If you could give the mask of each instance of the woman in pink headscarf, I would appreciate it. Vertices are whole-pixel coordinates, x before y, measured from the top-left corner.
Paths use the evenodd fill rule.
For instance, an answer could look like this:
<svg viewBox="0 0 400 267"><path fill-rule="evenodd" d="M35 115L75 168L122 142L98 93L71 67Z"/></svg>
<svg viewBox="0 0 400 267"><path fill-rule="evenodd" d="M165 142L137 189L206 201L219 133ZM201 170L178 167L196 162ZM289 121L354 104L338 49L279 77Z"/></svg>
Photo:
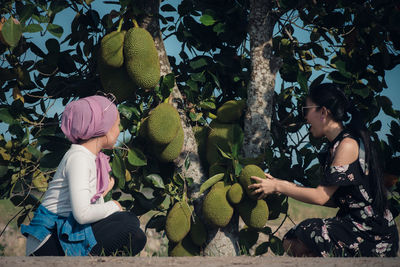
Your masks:
<svg viewBox="0 0 400 267"><path fill-rule="evenodd" d="M139 219L131 212L122 211L121 205L115 200L105 202L103 197L113 188L114 180L109 174L110 170L109 157L102 153L101 149L112 149L115 144L119 134L119 113L113 101L103 96L96 95L88 97L69 103L66 107L62 117L61 128L65 135L72 143L71 147L66 153L61 161L53 178L50 183L43 200L30 224L21 226L21 231L27 238L26 254L38 256L58 256L69 255L73 256L96 255L113 255L126 249L131 255L135 255L143 249L146 242L146 237L140 227Z"/></svg>

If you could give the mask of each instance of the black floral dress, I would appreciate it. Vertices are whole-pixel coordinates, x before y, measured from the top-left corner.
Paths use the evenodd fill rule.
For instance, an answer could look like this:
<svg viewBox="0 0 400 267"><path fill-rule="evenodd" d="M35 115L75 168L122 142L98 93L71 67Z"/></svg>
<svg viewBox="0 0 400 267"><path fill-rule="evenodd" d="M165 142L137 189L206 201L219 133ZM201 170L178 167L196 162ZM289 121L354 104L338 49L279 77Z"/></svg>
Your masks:
<svg viewBox="0 0 400 267"><path fill-rule="evenodd" d="M396 225L391 212L387 209L382 217L375 213L372 207L372 201L368 176L364 173L368 173L368 167L365 161L365 153L363 143L356 138L350 135L349 131L344 130L329 145L329 151L324 168L324 176L320 184L326 186L334 185L339 186L332 198L335 204L340 208L335 218L321 219L314 218L305 220L293 228L286 234L284 238L298 238L310 249L318 255L325 257L350 257L359 256L363 257L376 256L397 256L399 238ZM345 137L350 137L356 140L360 147L358 160L348 165L338 166L331 166L336 150L339 144Z"/></svg>

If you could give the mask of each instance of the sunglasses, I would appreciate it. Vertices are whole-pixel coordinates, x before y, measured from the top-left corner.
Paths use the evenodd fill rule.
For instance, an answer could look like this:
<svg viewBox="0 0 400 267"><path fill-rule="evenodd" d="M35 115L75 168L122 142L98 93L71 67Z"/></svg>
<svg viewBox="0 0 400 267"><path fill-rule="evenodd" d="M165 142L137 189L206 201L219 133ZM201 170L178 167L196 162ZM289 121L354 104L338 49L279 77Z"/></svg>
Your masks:
<svg viewBox="0 0 400 267"><path fill-rule="evenodd" d="M97 91L96 94L97 95L99 95L105 97L109 100L110 100L110 104L102 111L105 112L115 101L116 103L116 96L114 94L110 93L105 93L101 91Z"/></svg>
<svg viewBox="0 0 400 267"><path fill-rule="evenodd" d="M303 119L304 118L305 118L307 114L309 109L312 108L316 108L321 107L316 105L312 105L310 106L304 106L301 108L302 112Z"/></svg>

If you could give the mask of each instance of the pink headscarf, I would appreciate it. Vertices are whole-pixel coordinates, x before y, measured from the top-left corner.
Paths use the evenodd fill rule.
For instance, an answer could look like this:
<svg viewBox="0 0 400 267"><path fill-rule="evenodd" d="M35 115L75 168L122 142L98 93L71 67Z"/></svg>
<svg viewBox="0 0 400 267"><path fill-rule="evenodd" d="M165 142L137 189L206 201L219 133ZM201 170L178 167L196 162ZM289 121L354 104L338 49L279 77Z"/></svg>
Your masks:
<svg viewBox="0 0 400 267"><path fill-rule="evenodd" d="M61 128L68 139L75 144L81 141L89 139L93 137L97 137L105 135L111 128L117 119L118 111L115 105L106 97L96 95L77 100L69 103L66 107L62 115ZM92 197L91 202L94 203L105 191L108 187L109 181L109 173L111 169L109 162L109 157L103 153L99 152L96 159L97 181L96 194Z"/></svg>

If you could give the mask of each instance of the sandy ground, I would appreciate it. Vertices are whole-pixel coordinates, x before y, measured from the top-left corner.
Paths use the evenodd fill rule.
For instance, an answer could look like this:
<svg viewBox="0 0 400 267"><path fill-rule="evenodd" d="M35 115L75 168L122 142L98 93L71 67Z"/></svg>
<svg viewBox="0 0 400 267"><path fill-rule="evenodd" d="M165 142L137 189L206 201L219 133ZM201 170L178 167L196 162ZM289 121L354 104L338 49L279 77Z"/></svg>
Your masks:
<svg viewBox="0 0 400 267"><path fill-rule="evenodd" d="M104 266L111 267L138 266L142 267L153 266L178 266L203 267L249 266L253 267L260 266L276 267L295 266L309 266L313 267L328 266L352 267L357 266L372 266L376 267L391 266L396 267L400 266L400 258L349 258L345 259L341 258L301 258L279 257L255 257L241 256L239 257L182 257L178 258L168 257L0 257L0 266L33 266L38 267L67 266L76 266L85 267L94 266L99 267Z"/></svg>

